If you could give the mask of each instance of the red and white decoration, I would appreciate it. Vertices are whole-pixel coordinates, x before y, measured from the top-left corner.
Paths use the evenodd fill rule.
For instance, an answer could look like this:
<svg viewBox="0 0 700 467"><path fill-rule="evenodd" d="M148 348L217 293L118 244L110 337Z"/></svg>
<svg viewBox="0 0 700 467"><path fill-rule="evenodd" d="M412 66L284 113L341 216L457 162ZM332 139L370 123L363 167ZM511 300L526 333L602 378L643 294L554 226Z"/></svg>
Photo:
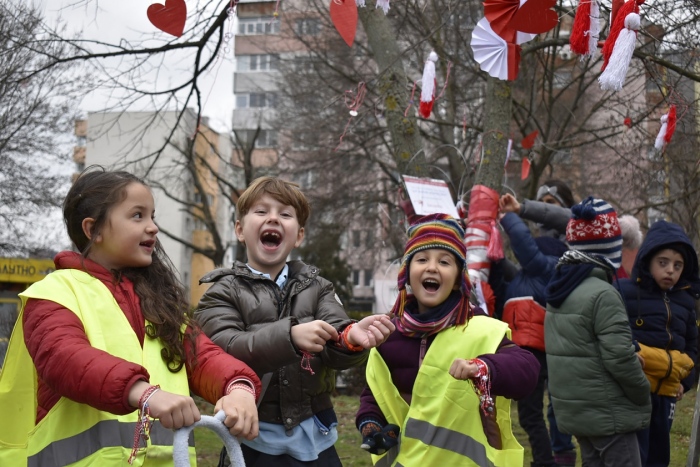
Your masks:
<svg viewBox="0 0 700 467"><path fill-rule="evenodd" d="M661 117L661 127L655 141L655 150L662 151L671 140L676 128L676 122L677 118L675 105L671 105L668 112Z"/></svg>
<svg viewBox="0 0 700 467"><path fill-rule="evenodd" d="M599 82L602 90L609 91L620 91L624 84L632 55L636 44L636 34L640 27L640 16L636 13L628 13L624 19L624 27L619 33L617 37L607 65L599 78ZM608 42L606 39L606 46Z"/></svg>
<svg viewBox="0 0 700 467"><path fill-rule="evenodd" d="M535 35L549 31L558 23L558 16L552 8L557 0L484 0L484 17L478 23L472 34L471 46L476 60L482 69L492 76L504 80L513 80L517 78L520 60L520 44L531 40Z"/></svg>
<svg viewBox="0 0 700 467"><path fill-rule="evenodd" d="M428 118L431 114L435 98L435 94L437 85L436 80L436 71L435 64L439 58L434 51L431 51L425 64L422 77L421 84L422 85L420 99L419 110L423 118Z"/></svg>
<svg viewBox="0 0 700 467"><path fill-rule="evenodd" d="M582 58L588 57L593 58L597 55L598 51L597 45L600 33L600 14L599 5L597 0L581 0L577 9L570 37L570 47L573 52L582 56Z"/></svg>

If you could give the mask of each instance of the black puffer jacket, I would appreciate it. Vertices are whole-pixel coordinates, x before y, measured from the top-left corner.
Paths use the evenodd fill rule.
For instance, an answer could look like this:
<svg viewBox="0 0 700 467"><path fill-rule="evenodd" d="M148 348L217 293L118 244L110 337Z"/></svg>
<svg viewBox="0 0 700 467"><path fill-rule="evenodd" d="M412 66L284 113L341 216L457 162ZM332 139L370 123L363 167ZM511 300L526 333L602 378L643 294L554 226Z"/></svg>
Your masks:
<svg viewBox="0 0 700 467"><path fill-rule="evenodd" d="M350 352L342 349L329 342L323 351L316 355L310 361L314 374L301 368L301 355L291 340L291 326L320 319L341 331L352 322L336 295L332 284L318 275L318 268L293 260L289 264L289 277L283 290L272 280L253 273L244 263L236 262L232 268L217 269L204 276L200 283L214 283L201 299L195 315L205 334L230 354L248 364L261 378L265 373L274 372L259 409L259 419L265 422L283 424L287 430L320 411L332 408L330 395L335 385L335 371L362 364L368 357L368 351Z"/></svg>

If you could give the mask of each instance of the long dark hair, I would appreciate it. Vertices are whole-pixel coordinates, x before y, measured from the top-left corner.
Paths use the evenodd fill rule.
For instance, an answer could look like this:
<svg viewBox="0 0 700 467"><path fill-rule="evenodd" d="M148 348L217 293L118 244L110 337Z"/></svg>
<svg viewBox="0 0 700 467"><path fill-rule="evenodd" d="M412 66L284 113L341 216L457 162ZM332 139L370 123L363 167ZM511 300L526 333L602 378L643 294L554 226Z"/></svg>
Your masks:
<svg viewBox="0 0 700 467"><path fill-rule="evenodd" d="M125 268L119 271L111 271L118 282L122 275L133 282L135 292L140 300L142 315L149 323L146 327L147 337L160 339L164 347L160 354L171 372L177 373L185 363L187 358L183 341L183 325L193 326L193 332L186 333L192 345L190 362L195 363L195 342L198 328L194 326L184 288L175 274L173 264L163 249L161 243L157 239L152 258L152 263L146 267ZM142 180L132 174L122 171L108 171L98 166L91 166L84 170L76 180L64 200L63 213L68 234L83 258L87 258L94 243L94 239L108 221L111 209L127 197L126 189L130 184L137 183L147 186ZM82 223L85 218L93 218L94 222L89 237L83 231Z"/></svg>

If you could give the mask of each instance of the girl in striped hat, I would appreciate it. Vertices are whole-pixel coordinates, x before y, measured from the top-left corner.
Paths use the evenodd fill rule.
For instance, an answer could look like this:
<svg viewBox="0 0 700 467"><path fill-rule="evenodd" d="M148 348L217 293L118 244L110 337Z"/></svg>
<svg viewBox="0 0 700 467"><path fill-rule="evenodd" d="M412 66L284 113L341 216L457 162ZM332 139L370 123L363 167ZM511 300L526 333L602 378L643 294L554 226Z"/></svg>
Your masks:
<svg viewBox="0 0 700 467"><path fill-rule="evenodd" d="M523 450L512 435L509 400L522 398L532 391L537 382L539 364L532 354L518 347L509 339L510 331L505 323L491 318L470 303L470 284L467 271L464 232L458 221L444 214L433 214L419 219L408 230L408 238L398 277L399 295L392 310L396 329L383 345L371 351L367 367L367 387L363 392L356 422L363 438L362 447L373 454L373 461L379 465L414 465L419 458L422 465L470 465L523 466Z"/></svg>

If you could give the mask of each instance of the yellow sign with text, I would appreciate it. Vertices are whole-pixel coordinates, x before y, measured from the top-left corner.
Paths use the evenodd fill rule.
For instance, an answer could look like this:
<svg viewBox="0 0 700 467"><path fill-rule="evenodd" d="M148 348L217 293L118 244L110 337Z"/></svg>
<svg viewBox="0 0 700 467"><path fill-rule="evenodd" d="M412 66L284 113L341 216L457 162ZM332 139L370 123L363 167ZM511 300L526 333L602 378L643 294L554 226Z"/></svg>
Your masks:
<svg viewBox="0 0 700 467"><path fill-rule="evenodd" d="M55 270L55 266L53 261L49 259L32 259L10 258L0 258L0 282L33 283L43 279L46 275Z"/></svg>

